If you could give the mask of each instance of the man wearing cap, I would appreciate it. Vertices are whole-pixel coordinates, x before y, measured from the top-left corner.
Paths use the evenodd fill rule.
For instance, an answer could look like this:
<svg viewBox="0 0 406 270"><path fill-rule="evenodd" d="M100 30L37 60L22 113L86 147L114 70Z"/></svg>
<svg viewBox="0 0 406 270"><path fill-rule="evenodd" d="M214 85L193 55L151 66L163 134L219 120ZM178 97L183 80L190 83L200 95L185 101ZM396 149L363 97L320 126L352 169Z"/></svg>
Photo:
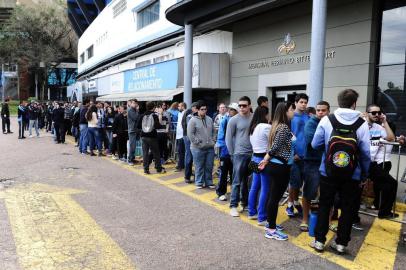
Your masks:
<svg viewBox="0 0 406 270"><path fill-rule="evenodd" d="M220 122L218 132L216 145L219 149L220 165L220 171L219 182L216 189L216 192L220 201L226 201L227 199L226 195L227 191L227 182L228 176L232 181L232 175L233 167L230 155L227 148L225 139L227 126L229 119L238 113L238 103L231 103L228 107L228 114L225 115Z"/></svg>

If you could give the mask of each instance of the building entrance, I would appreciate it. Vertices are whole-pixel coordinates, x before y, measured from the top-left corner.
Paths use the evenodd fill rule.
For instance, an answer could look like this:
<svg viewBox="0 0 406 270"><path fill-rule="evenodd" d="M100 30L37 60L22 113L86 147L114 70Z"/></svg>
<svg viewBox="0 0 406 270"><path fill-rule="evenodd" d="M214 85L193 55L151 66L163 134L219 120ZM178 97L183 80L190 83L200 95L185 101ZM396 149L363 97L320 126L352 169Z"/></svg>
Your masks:
<svg viewBox="0 0 406 270"><path fill-rule="evenodd" d="M292 86L288 86L276 87L271 88L271 108L272 114L273 114L275 110L278 103L280 102L284 102L289 101L294 102L295 100L295 96L300 93L306 93L306 85L296 85Z"/></svg>

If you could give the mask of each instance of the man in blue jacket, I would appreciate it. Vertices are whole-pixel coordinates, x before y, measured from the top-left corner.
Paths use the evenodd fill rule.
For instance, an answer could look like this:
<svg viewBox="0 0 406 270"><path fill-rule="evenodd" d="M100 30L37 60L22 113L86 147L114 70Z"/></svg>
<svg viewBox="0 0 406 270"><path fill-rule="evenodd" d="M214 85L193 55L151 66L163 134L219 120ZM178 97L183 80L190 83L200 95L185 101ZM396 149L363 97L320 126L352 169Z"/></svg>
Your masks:
<svg viewBox="0 0 406 270"><path fill-rule="evenodd" d="M331 247L340 254L345 253L345 248L350 240L351 231L353 219L353 213L356 206L358 190L360 185L366 178L368 173L370 162L370 141L369 128L367 122L363 122L356 131L358 158L358 162L352 176L347 178L340 175L328 175L325 162L329 144L330 137L334 128L328 116L324 117L320 122L317 128L311 144L314 149L324 149L320 170L321 177L320 182L320 191L319 208L317 224L315 230L315 241L311 243L311 246L321 253L324 249L324 245L326 240L326 235L329 229L329 216L330 210L333 205L336 193L338 193L341 201L341 214L338 225L337 238L331 243ZM361 112L355 110L358 97L358 93L352 89L346 89L339 93L338 98L338 102L339 108L334 113L335 118L339 124L349 126L353 125L360 121Z"/></svg>
<svg viewBox="0 0 406 270"><path fill-rule="evenodd" d="M289 185L289 192L288 205L286 209L286 214L290 217L295 216L294 207L298 212L299 216L303 216L302 208L300 204L298 199L300 190L303 184L304 176L304 160L303 162L305 151L304 129L306 122L310 119L306 112L307 104L309 99L307 95L303 93L301 93L295 96L295 103L296 107L294 116L291 122L291 129L296 138L296 143L294 149L294 163L292 164Z"/></svg>
<svg viewBox="0 0 406 270"><path fill-rule="evenodd" d="M300 226L301 231L308 231L308 226L310 207L311 200L315 199L318 190L320 179L319 169L322 158L323 153L323 149L314 149L310 146L315 133L317 127L321 119L325 116L329 114L330 110L330 106L328 102L324 101L320 101L316 107L316 114L312 116L306 124L304 130L305 147L304 162L304 176L303 195L302 199L303 213L303 218L302 222Z"/></svg>

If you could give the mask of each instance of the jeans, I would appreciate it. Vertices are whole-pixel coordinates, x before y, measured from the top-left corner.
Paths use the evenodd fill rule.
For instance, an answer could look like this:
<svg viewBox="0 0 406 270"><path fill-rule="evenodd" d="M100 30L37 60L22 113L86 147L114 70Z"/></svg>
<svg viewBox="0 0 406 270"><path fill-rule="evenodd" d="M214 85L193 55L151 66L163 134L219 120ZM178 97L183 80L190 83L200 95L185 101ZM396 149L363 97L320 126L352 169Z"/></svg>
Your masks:
<svg viewBox="0 0 406 270"><path fill-rule="evenodd" d="M75 142L79 141L78 140L79 131L78 127L72 126L71 131L72 135L75 139Z"/></svg>
<svg viewBox="0 0 406 270"><path fill-rule="evenodd" d="M227 192L227 181L228 175L232 181L233 177L232 175L233 169L233 164L230 156L226 156L228 157L220 157L220 169L219 182L217 187L216 192L218 196L225 195Z"/></svg>
<svg viewBox="0 0 406 270"><path fill-rule="evenodd" d="M88 125L86 124L80 124L80 135L79 146L79 150L81 153L85 153L87 152L88 140Z"/></svg>
<svg viewBox="0 0 406 270"><path fill-rule="evenodd" d="M101 136L99 128L91 127L89 128L88 129L88 133L90 150L93 151L95 148L95 144L97 147L100 154L102 151L102 145Z"/></svg>
<svg viewBox="0 0 406 270"><path fill-rule="evenodd" d="M2 116L2 129L3 133L10 132L11 132L10 129L10 119L11 118L7 117Z"/></svg>
<svg viewBox="0 0 406 270"><path fill-rule="evenodd" d="M108 149L110 153L112 153L113 141L113 137L112 137L113 135L112 130L106 130L106 133L109 144L108 145Z"/></svg>
<svg viewBox="0 0 406 270"><path fill-rule="evenodd" d="M354 221L354 215L355 209L360 206L355 205L359 199L359 186L360 182L352 179L333 178L329 177L321 176L320 183L320 191L319 206L317 224L315 230L315 240L325 244L327 234L329 229L329 220L330 210L334 203L336 193L339 194L341 210L341 214L339 218L336 243L341 245L346 246L350 240L351 229Z"/></svg>
<svg viewBox="0 0 406 270"><path fill-rule="evenodd" d="M135 159L135 153L136 149L137 137L136 133L129 133L129 146L128 161L131 162Z"/></svg>
<svg viewBox="0 0 406 270"><path fill-rule="evenodd" d="M18 121L19 129L19 138L23 138L24 136L25 123L22 121Z"/></svg>
<svg viewBox="0 0 406 270"><path fill-rule="evenodd" d="M59 143L64 143L65 141L65 135L66 133L64 124L63 122L61 123L54 123L54 125L56 136L56 141Z"/></svg>
<svg viewBox="0 0 406 270"><path fill-rule="evenodd" d="M319 171L320 163L319 161L304 161L304 178L303 193L303 197L308 200L312 200L316 197L320 182L320 175Z"/></svg>
<svg viewBox="0 0 406 270"><path fill-rule="evenodd" d="M276 229L276 220L279 206L279 202L287 188L288 184L289 184L290 172L291 169L289 165L281 164L270 162L268 166L263 170L267 170L264 172L270 175L270 183L267 204L267 220L269 224L269 229Z"/></svg>
<svg viewBox="0 0 406 270"><path fill-rule="evenodd" d="M372 162L370 168L370 177L373 182L375 196L374 205L379 211L378 215L387 215L391 213L394 201L396 200L396 196L398 183L389 173L391 168L391 162L385 162L384 166L383 168L383 163L379 164Z"/></svg>
<svg viewBox="0 0 406 270"><path fill-rule="evenodd" d="M303 160L294 161L291 167L290 179L289 184L290 188L299 190L302 187L304 179L304 162Z"/></svg>
<svg viewBox="0 0 406 270"><path fill-rule="evenodd" d="M162 172L162 167L160 157L159 149L158 144L158 138L142 137L142 141L143 159L143 163L144 171L149 171L149 151L151 150L155 163L155 168L158 172Z"/></svg>
<svg viewBox="0 0 406 270"><path fill-rule="evenodd" d="M176 142L176 150L178 155L177 168L178 169L183 169L185 166L185 147L184 140L182 139L177 139Z"/></svg>
<svg viewBox="0 0 406 270"><path fill-rule="evenodd" d="M252 216L258 214L258 221L261 222L267 219L266 211L266 207L269 189L270 181L270 177L266 170L262 170L259 174L254 172L253 174L251 186L249 193L248 200L248 207L249 215ZM264 157L253 156L252 161L259 163ZM258 207L257 207L258 192L259 194Z"/></svg>
<svg viewBox="0 0 406 270"><path fill-rule="evenodd" d="M240 201L244 207L248 205L248 180L249 174L248 165L251 158L251 154L234 154L232 158L233 166L233 177L231 190L230 207L237 207Z"/></svg>
<svg viewBox="0 0 406 270"><path fill-rule="evenodd" d="M212 175L214 162L214 148L201 149L193 148L191 149L195 166L195 182L196 186L209 186L213 185L213 179Z"/></svg>
<svg viewBox="0 0 406 270"><path fill-rule="evenodd" d="M185 146L185 179L190 180L192 174L193 158L192 153L190 147L191 144L189 138L186 136L183 137L183 138Z"/></svg>
<svg viewBox="0 0 406 270"><path fill-rule="evenodd" d="M29 120L29 135L32 136L32 128L35 127L36 135L39 136L38 121L38 119L34 120Z"/></svg>

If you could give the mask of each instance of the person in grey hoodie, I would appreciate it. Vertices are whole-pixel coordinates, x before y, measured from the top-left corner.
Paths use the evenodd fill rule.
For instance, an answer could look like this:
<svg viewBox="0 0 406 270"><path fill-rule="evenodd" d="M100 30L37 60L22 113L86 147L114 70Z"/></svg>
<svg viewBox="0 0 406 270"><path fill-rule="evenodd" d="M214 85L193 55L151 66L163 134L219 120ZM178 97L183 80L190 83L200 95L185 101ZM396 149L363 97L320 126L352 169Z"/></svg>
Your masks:
<svg viewBox="0 0 406 270"><path fill-rule="evenodd" d="M326 155L328 151L330 137L334 128L340 128L340 126L333 126L329 117L322 118L317 127L311 145L315 149L323 149L323 153L321 165L319 170L321 175L320 182L320 192L318 218L315 230L315 240L310 245L319 252L323 252L326 239L326 235L329 230L329 222L330 210L333 205L336 193L340 194L341 214L338 225L337 238L331 242L331 247L340 254L345 253L345 248L350 240L354 211L358 206L356 205L362 183L367 178L370 162L370 137L368 123L361 118L361 112L355 110L357 100L359 95L355 90L351 89L342 90L338 95L338 102L339 108L334 112L333 116L341 125L358 127L356 130L358 158L358 163L351 177L344 177L341 175L328 175L326 168ZM360 125L356 125L359 121Z"/></svg>
<svg viewBox="0 0 406 270"><path fill-rule="evenodd" d="M207 187L211 189L216 188L213 184L212 172L214 163L214 156L215 134L212 119L206 115L207 111L207 106L202 102L195 107L199 111L190 120L187 126L187 135L191 143L191 150L193 157L193 161L195 165L195 183L198 189L199 188Z"/></svg>
<svg viewBox="0 0 406 270"><path fill-rule="evenodd" d="M226 144L233 163L233 176L230 203L230 215L237 218L239 215L237 208L241 198L242 211L246 207L248 207L248 180L249 174L248 165L251 159L252 152L252 148L249 137L250 135L249 129L252 118L251 107L251 101L249 97L244 96L239 99L238 105L239 109L239 113L231 118L227 126L226 135Z"/></svg>

